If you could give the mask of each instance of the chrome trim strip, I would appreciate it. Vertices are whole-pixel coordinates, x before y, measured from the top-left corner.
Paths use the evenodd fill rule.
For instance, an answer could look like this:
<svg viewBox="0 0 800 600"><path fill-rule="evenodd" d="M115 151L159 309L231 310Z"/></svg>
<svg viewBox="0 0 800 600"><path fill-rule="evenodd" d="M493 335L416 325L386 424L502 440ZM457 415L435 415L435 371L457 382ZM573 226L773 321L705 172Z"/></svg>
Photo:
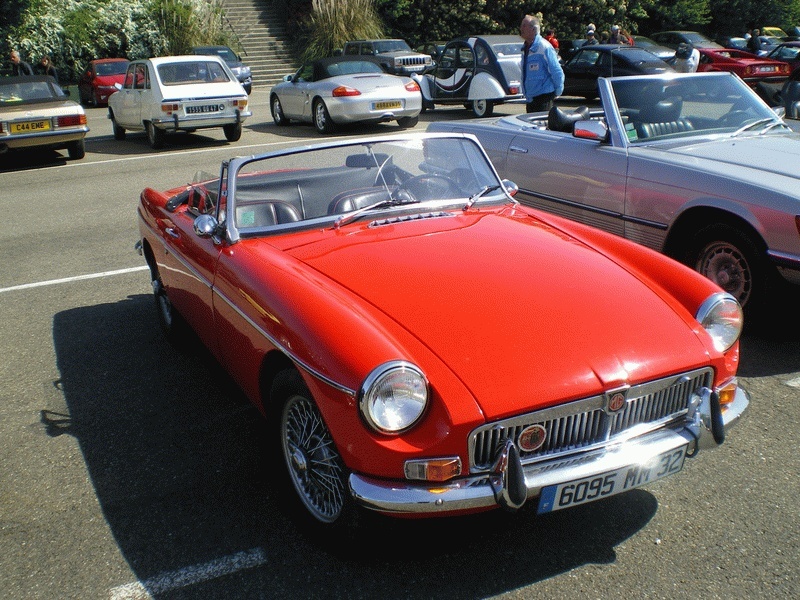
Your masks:
<svg viewBox="0 0 800 600"><path fill-rule="evenodd" d="M626 222L634 223L664 231L668 229L668 224L646 220L622 214L618 212L595 207L564 199L541 194L520 187L519 193L530 197L552 202L558 204L572 208L584 210L605 216L614 218ZM520 199L521 204L542 210L546 210L534 205L528 204Z"/></svg>
<svg viewBox="0 0 800 600"><path fill-rule="evenodd" d="M335 389L352 397L356 398L356 391L336 382L313 368L282 344L248 316L225 295L211 285L210 281L202 276L178 254L171 251L161 236L157 234L150 225L145 222L145 226L149 229L162 245L168 251L191 273L208 287L216 297L220 298L275 347L287 356L298 366L312 376Z"/></svg>
<svg viewBox="0 0 800 600"><path fill-rule="evenodd" d="M296 354L288 349L248 316L225 295L214 288L214 292L215 296L221 299L263 336L274 346L280 350L292 360L297 365L315 378L340 391L354 398L356 397L356 391L336 382L313 368L304 361L299 358Z"/></svg>

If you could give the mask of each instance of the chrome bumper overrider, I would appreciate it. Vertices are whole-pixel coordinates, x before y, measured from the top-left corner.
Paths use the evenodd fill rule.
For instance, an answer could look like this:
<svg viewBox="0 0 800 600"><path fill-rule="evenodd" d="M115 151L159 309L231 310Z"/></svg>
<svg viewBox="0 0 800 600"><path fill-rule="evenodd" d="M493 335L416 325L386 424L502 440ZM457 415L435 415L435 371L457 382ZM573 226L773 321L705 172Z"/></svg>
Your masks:
<svg viewBox="0 0 800 600"><path fill-rule="evenodd" d="M736 392L734 400L720 417L717 397L708 390L697 405L691 408L684 423L656 430L644 435L596 450L524 465L513 442L507 440L498 456L493 471L438 484L395 480L388 481L355 474L350 475L349 482L351 493L356 502L367 508L386 513L441 514L489 508L500 506L513 510L518 509L529 499L538 497L545 487L597 475L626 467L645 464L662 453L688 445L688 456L693 456L701 449L717 447L724 440L725 434L738 420L749 404L749 395L740 386Z"/></svg>

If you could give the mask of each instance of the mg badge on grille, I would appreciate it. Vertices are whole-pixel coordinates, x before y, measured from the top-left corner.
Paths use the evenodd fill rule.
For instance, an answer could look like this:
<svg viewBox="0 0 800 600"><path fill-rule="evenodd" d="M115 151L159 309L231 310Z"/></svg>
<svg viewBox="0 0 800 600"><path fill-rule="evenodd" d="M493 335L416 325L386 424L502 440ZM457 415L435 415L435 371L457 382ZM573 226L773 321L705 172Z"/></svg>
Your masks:
<svg viewBox="0 0 800 600"><path fill-rule="evenodd" d="M605 404L604 409L606 413L611 414L617 413L623 409L627 400L627 396L626 396L629 386L626 387L606 392L605 397Z"/></svg>
<svg viewBox="0 0 800 600"><path fill-rule="evenodd" d="M531 452L538 450L544 444L546 437L546 430L541 424L535 424L524 428L519 435L517 441L519 448L524 451Z"/></svg>

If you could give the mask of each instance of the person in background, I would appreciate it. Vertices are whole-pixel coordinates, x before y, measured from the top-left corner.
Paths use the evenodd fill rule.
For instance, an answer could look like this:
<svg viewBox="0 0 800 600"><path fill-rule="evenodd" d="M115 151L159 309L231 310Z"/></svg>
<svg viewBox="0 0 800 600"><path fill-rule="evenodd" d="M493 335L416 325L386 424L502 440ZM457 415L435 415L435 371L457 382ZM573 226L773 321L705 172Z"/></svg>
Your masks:
<svg viewBox="0 0 800 600"><path fill-rule="evenodd" d="M609 44L610 35L609 32L604 30L600 32L599 37L599 43L602 44Z"/></svg>
<svg viewBox="0 0 800 600"><path fill-rule="evenodd" d="M599 42L596 38L595 31L594 29L588 29L586 33L586 40L584 45L592 45L599 44Z"/></svg>
<svg viewBox="0 0 800 600"><path fill-rule="evenodd" d="M754 28L750 33L750 37L747 41L747 47L750 52L754 54L758 55L761 49L760 31L758 28Z"/></svg>
<svg viewBox="0 0 800 600"><path fill-rule="evenodd" d="M540 24L539 19L531 15L526 15L522 20L520 27L520 34L524 41L522 52L522 86L526 101L526 112L548 111L553 105L554 99L562 94L564 86L564 73L555 50L551 44L540 35Z"/></svg>
<svg viewBox="0 0 800 600"><path fill-rule="evenodd" d="M676 71L684 73L692 73L697 71L700 58L700 52L692 44L681 42L677 47L673 63L673 67Z"/></svg>
<svg viewBox="0 0 800 600"><path fill-rule="evenodd" d="M613 44L628 44L628 40L621 35L620 25L612 25L611 31L608 43Z"/></svg>
<svg viewBox="0 0 800 600"><path fill-rule="evenodd" d="M43 55L40 60L41 70L44 75L48 75L52 77L58 85L59 82L57 69L53 65L49 55Z"/></svg>
<svg viewBox="0 0 800 600"><path fill-rule="evenodd" d="M545 35L545 39L551 44L556 52L556 54L560 54L560 47L559 42L555 35L555 30L552 28L548 28Z"/></svg>
<svg viewBox="0 0 800 600"><path fill-rule="evenodd" d="M19 51L13 49L10 53L10 58L12 65L11 69L12 75L19 76L30 76L34 75L31 65L21 59Z"/></svg>
<svg viewBox="0 0 800 600"><path fill-rule="evenodd" d="M621 28L620 33L621 39L626 43L632 46L635 45L635 42L632 35L625 28Z"/></svg>

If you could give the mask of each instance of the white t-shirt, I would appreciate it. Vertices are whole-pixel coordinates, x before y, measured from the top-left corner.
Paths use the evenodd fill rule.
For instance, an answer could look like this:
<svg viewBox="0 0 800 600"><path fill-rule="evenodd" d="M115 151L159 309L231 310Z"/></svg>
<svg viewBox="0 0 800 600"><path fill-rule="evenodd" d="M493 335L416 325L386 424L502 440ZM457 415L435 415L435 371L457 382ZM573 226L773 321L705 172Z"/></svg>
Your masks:
<svg viewBox="0 0 800 600"><path fill-rule="evenodd" d="M700 55L699 51L695 47L692 51L690 58L687 59L675 58L674 65L674 69L679 72L686 73L692 73L697 71L699 65Z"/></svg>

